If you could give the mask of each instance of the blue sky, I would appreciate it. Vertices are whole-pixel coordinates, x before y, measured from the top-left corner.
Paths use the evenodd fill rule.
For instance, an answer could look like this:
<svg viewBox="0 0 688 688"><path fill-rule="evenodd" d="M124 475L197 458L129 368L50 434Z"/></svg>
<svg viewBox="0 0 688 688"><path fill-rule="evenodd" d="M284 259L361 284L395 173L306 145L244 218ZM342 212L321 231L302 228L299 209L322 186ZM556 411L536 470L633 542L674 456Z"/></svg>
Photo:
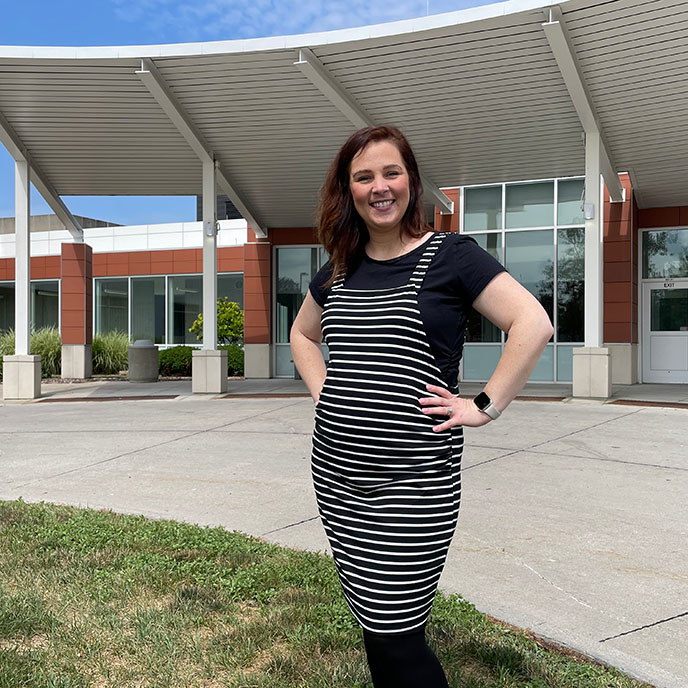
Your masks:
<svg viewBox="0 0 688 688"><path fill-rule="evenodd" d="M53 0L0 0L0 45L56 45L73 46L153 44L236 39L323 31L395 21L489 4L495 0L401 0L382 2L367 0ZM187 197L65 197L65 202L73 213L125 224L139 224L195 220L196 199ZM14 163L0 143L0 217L14 215ZM51 211L35 190L32 196L32 215Z"/></svg>

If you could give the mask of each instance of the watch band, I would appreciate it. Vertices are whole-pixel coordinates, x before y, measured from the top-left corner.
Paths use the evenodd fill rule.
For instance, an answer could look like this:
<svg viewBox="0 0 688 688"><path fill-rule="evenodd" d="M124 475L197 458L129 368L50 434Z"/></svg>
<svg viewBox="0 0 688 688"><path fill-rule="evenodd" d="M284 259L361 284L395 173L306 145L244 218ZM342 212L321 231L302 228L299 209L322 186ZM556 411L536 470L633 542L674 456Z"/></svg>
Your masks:
<svg viewBox="0 0 688 688"><path fill-rule="evenodd" d="M473 400L479 410L489 416L492 420L496 420L501 416L501 412L495 407L491 399L485 392L480 392Z"/></svg>

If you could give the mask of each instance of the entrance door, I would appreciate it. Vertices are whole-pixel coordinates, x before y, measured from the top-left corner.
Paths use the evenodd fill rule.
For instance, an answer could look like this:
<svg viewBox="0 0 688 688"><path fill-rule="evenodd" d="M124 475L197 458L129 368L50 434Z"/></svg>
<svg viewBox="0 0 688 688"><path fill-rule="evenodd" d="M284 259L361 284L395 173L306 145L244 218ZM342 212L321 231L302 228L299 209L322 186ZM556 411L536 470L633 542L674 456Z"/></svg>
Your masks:
<svg viewBox="0 0 688 688"><path fill-rule="evenodd" d="M688 383L688 279L670 279L663 282L644 283L643 288L643 312L644 316L643 339L643 381L661 383Z"/></svg>

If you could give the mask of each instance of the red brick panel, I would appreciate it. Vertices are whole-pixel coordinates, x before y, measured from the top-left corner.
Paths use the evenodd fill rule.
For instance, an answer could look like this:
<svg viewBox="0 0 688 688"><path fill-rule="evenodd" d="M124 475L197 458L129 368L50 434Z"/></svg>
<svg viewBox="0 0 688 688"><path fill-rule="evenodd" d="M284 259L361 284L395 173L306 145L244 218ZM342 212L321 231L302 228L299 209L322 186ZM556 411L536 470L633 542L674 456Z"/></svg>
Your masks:
<svg viewBox="0 0 688 688"><path fill-rule="evenodd" d="M638 225L640 228L671 227L679 226L681 223L681 208L677 207L670 207L668 208L660 208L642 209L638 211Z"/></svg>
<svg viewBox="0 0 688 688"><path fill-rule="evenodd" d="M435 207L435 219L434 226L437 231L450 232L459 232L459 189L442 189L443 193L449 198L449 200L454 202L454 213L451 215L442 215L439 210Z"/></svg>
<svg viewBox="0 0 688 688"><path fill-rule="evenodd" d="M62 244L61 251L61 325L62 343L80 345L92 343L92 292L93 260L91 247L85 244Z"/></svg>
<svg viewBox="0 0 688 688"><path fill-rule="evenodd" d="M299 245L318 244L314 227L294 228L272 228L271 226L270 231L270 243L273 245Z"/></svg>
<svg viewBox="0 0 688 688"><path fill-rule="evenodd" d="M270 288L271 252L271 247L269 243L249 243L244 246L244 300L245 342L249 344L263 344L270 343L270 316L271 292Z"/></svg>

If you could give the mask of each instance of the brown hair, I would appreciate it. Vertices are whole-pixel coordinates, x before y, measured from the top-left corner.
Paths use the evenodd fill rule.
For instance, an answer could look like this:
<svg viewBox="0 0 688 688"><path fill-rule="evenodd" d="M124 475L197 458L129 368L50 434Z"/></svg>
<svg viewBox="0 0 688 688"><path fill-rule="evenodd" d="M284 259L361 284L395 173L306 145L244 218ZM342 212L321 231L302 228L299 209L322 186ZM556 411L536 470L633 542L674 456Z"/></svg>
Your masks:
<svg viewBox="0 0 688 688"><path fill-rule="evenodd" d="M345 274L360 257L369 238L367 227L355 208L349 185L350 167L353 158L371 142L390 141L398 148L409 176L409 204L401 222L400 235L405 233L418 238L432 229L424 220L421 200L423 190L417 163L408 141L398 129L390 126L376 126L364 128L356 132L344 143L331 165L320 192L316 236L329 255L333 268L332 277L322 286L328 286L341 274Z"/></svg>

